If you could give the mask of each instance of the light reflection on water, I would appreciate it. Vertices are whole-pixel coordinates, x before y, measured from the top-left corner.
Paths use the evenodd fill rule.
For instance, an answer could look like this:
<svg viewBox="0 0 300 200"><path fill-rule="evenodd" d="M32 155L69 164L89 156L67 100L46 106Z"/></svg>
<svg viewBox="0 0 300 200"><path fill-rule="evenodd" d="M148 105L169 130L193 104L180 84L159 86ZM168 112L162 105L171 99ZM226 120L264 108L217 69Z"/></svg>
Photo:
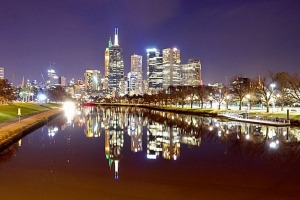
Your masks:
<svg viewBox="0 0 300 200"><path fill-rule="evenodd" d="M262 151L257 152L257 157L266 154L270 154L270 150L275 151L281 154L300 149L298 144L300 137L300 133L299 129L292 129L289 127L275 127L263 125L257 125L246 123L229 121L225 122L214 118L206 117L200 117L177 114L151 110L125 107L84 107L73 120L73 123L80 127L85 126L84 130L86 137L100 137L102 132L105 142L105 153L110 165L119 160L124 144L124 133L130 137L130 148L132 152L139 152L145 150L147 159L156 159L160 157L169 160L176 160L180 158L181 154L181 145L185 144L191 147L200 147L202 141L207 141L221 142L225 144L224 154L227 154L231 147L233 149L237 146L241 146L243 152L251 151L262 148ZM147 140L143 148L143 138ZM142 137L144 132L147 137Z"/></svg>
<svg viewBox="0 0 300 200"><path fill-rule="evenodd" d="M47 171L45 180L49 179L49 174L54 174L60 172L65 176L69 175L73 180L79 174L83 174L96 182L99 181L99 177L120 180L137 178L137 180L144 179L157 180L175 176L178 181L186 182L185 178L197 185L200 179L211 181L211 179L202 174L203 171L210 176L217 174L219 176L225 171L233 176L237 174L244 179L246 178L243 171L252 172L259 169L261 174L276 173L282 173L287 177L299 177L294 170L290 172L287 163L293 167L299 166L300 160L299 129L287 127L273 127L262 125L254 125L238 122L224 122L214 118L183 115L136 108L120 107L85 107L77 110L72 117L66 115L49 122L46 126L30 134L14 145L1 155L0 169L10 171L2 164L5 163L9 166L15 166L25 160L29 163L39 160L38 165L29 165L29 170L36 167ZM9 180L9 178L0 173L0 178ZM286 171L281 170L282 165Z"/></svg>

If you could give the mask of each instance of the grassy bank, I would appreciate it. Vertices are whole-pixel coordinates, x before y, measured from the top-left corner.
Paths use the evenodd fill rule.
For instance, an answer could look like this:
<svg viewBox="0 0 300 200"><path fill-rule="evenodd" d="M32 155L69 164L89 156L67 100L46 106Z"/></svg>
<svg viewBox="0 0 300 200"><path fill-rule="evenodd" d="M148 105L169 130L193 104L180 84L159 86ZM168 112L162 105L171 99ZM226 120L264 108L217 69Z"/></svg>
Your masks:
<svg viewBox="0 0 300 200"><path fill-rule="evenodd" d="M2 123L19 117L18 114L18 108L22 109L21 110L21 116L24 116L36 113L43 111L50 110L59 106L55 104L45 104L27 103L15 103L11 105L0 105L0 123Z"/></svg>

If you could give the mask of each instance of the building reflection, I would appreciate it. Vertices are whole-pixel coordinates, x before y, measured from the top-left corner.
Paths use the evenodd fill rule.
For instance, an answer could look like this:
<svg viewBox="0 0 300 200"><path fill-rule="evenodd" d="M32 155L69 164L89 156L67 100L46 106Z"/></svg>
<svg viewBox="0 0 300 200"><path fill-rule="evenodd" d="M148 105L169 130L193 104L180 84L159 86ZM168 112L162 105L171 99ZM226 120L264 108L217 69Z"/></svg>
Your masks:
<svg viewBox="0 0 300 200"><path fill-rule="evenodd" d="M119 179L119 172L122 156L123 148L130 148L131 152L144 154L147 159L159 159L176 160L181 158L181 150L183 146L198 148L204 142L211 142L220 141L224 146L224 154L245 154L245 156L250 156L257 155L266 159L270 150L276 152L280 155L285 154L293 149L299 151L300 130L288 127L276 127L261 125L250 124L241 122L223 121L214 118L184 115L138 108L122 107L82 107L77 113L72 121L75 126L84 127L84 133L87 138L94 138L103 135L105 143L104 149L109 169L113 172L115 178ZM55 137L56 131L55 126L48 126L49 137ZM130 137L130 147L124 147L124 137ZM71 124L68 118L68 124Z"/></svg>
<svg viewBox="0 0 300 200"><path fill-rule="evenodd" d="M142 113L138 112L136 113L129 113L128 116L128 134L131 138L131 151L135 152L139 152L143 150L142 146L143 124L143 120Z"/></svg>

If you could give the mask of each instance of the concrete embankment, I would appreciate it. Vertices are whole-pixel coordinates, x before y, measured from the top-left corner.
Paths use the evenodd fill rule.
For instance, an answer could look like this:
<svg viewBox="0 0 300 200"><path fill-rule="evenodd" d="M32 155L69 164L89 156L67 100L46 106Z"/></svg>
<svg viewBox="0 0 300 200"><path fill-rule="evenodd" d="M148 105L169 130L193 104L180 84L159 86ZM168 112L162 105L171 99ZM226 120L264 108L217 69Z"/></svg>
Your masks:
<svg viewBox="0 0 300 200"><path fill-rule="evenodd" d="M62 112L62 110L60 109L52 109L54 110L45 111L24 119L20 121L12 123L8 125L1 127L0 128L0 151L4 149L11 144L25 135L29 132L41 126L50 119L56 116Z"/></svg>

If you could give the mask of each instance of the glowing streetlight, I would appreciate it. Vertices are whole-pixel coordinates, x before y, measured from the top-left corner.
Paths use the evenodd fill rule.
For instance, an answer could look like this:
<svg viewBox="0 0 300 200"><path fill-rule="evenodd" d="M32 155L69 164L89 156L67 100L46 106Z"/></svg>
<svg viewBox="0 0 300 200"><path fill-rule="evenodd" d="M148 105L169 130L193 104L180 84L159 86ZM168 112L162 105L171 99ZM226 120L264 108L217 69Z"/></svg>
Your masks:
<svg viewBox="0 0 300 200"><path fill-rule="evenodd" d="M273 91L274 89L276 86L276 85L277 84L274 83L270 84L270 86L272 89Z"/></svg>

